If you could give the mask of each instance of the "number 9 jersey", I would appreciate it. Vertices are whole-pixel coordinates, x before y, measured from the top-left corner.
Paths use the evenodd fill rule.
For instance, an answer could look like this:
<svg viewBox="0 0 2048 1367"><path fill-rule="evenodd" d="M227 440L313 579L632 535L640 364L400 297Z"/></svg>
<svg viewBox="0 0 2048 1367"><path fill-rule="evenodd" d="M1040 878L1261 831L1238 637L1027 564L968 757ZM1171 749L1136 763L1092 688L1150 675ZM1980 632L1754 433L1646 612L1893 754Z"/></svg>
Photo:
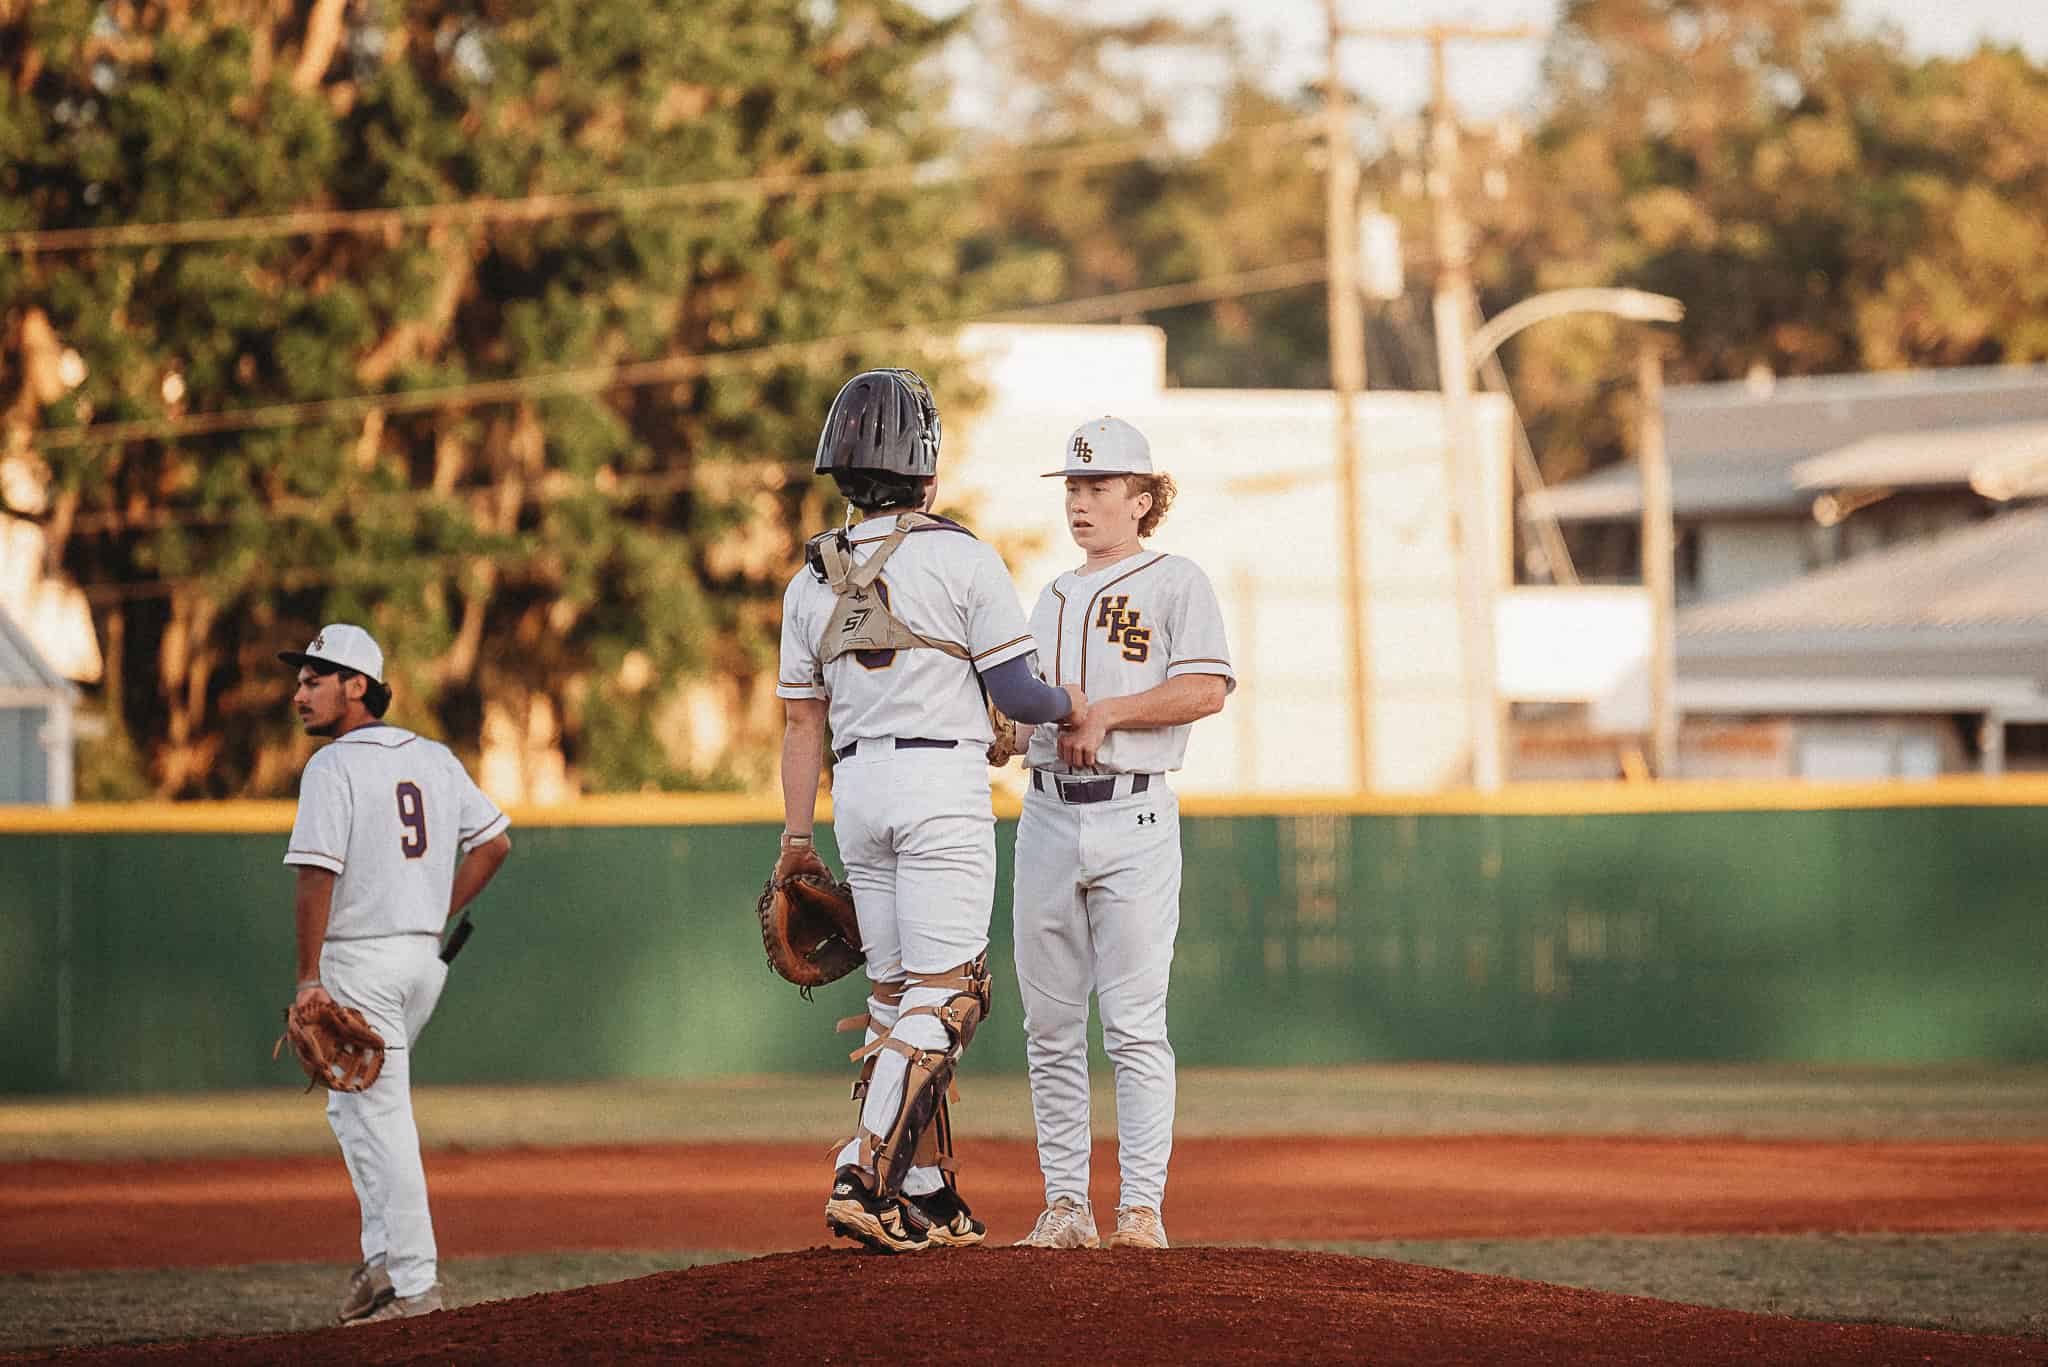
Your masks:
<svg viewBox="0 0 2048 1367"><path fill-rule="evenodd" d="M416 933L438 935L445 928L455 867L463 854L503 833L510 824L445 746L394 726L377 724L350 731L315 754L304 769L295 821L284 864L325 869L337 875L326 937L329 942Z"/></svg>

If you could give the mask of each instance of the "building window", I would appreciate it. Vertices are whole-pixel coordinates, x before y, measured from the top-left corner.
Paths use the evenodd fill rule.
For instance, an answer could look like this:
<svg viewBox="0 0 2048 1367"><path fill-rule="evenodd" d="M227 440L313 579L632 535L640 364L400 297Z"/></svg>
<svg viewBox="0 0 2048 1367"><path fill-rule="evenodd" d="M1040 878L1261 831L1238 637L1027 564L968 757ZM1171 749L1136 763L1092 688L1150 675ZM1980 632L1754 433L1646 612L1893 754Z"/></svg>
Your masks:
<svg viewBox="0 0 2048 1367"><path fill-rule="evenodd" d="M2005 727L2005 766L2008 772L2048 772L2048 723L2008 723Z"/></svg>

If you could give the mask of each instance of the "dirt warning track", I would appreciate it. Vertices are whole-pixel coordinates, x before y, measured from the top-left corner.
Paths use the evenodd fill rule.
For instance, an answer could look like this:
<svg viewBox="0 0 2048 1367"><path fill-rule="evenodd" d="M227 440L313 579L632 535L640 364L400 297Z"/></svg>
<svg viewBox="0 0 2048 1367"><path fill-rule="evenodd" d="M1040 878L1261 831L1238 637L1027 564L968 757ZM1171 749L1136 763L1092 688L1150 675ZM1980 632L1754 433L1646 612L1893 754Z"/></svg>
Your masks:
<svg viewBox="0 0 2048 1367"><path fill-rule="evenodd" d="M2048 1143L1834 1142L1522 1137L1182 1140L1176 1147L1166 1223L1176 1244L1640 1234L2048 1231ZM742 1143L431 1152L426 1159L439 1243L445 1256L599 1249L785 1251L823 1243L822 1208L829 1172L818 1145ZM101 1163L37 1161L0 1165L0 1271L225 1265L291 1260L349 1262L355 1258L355 1201L337 1156ZM968 1146L961 1185L997 1243L1023 1236L1043 1203L1033 1149L1025 1143L985 1141ZM1113 1146L1098 1146L1095 1161L1097 1207L1115 1207Z"/></svg>

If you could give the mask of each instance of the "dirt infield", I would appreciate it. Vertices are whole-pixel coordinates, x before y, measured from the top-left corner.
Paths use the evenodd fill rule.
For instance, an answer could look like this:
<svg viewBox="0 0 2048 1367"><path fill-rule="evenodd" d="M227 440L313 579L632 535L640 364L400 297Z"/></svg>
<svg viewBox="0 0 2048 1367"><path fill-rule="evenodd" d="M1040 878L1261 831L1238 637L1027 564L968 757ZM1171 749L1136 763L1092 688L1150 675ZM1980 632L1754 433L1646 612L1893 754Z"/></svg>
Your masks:
<svg viewBox="0 0 2048 1367"><path fill-rule="evenodd" d="M1515 1136L1477 1137L1183 1140L1176 1148L1167 1222L1176 1243L1329 1242L1406 1238L1507 1238L1591 1234L2048 1231L2048 1143L1838 1142ZM771 1253L819 1244L828 1167L816 1145L674 1144L429 1154L427 1166L440 1245L448 1257L581 1249L709 1248ZM354 1197L335 1157L101 1163L38 1161L0 1165L0 1272L353 1260ZM968 1151L962 1186L999 1242L1022 1236L1042 1204L1033 1149L1015 1142L979 1142ZM1096 1148L1096 1203L1115 1206L1113 1144Z"/></svg>
<svg viewBox="0 0 2048 1367"><path fill-rule="evenodd" d="M946 1362L1076 1364L1287 1363L1490 1364L1696 1364L2043 1363L2048 1342L1776 1318L1320 1253L1198 1248L1159 1252L1067 1253L990 1249L884 1258L812 1250L457 1310L423 1319L302 1334L84 1351L61 1359L74 1363L253 1364L286 1360L306 1365L503 1362L680 1361L735 1364L902 1363L909 1306L919 1335L943 1343Z"/></svg>

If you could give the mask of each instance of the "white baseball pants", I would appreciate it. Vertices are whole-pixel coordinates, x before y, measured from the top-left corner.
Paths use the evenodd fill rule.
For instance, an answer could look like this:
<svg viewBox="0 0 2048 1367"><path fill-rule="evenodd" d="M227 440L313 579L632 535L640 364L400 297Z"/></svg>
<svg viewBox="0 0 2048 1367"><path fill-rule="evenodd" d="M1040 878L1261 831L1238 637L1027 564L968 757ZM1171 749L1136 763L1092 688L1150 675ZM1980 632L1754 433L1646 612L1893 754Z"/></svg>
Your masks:
<svg viewBox="0 0 2048 1367"><path fill-rule="evenodd" d="M1071 805L1035 788L1026 791L1016 843L1014 908L1015 961L1024 1009L1029 1077L1039 1153L1048 1204L1062 1195L1085 1200L1089 1192L1090 1127L1087 1034L1090 993L1095 994L1106 1052L1114 1066L1121 1189L1119 1205L1162 1208L1171 1152L1176 1094L1175 1059L1167 1034L1167 992L1178 923L1182 860L1177 796L1154 774L1146 792L1099 803Z"/></svg>
<svg viewBox="0 0 2048 1367"><path fill-rule="evenodd" d="M967 963L986 951L995 876L994 824L984 747L965 743L950 749L897 749L887 740L864 743L834 768L833 831L854 894L869 979L875 982L898 982L908 974L937 974ZM885 1136L899 1111L908 1062L887 1048L878 1052L861 1114L862 1129ZM919 1014L904 1021L894 1036L917 1049L946 1049L950 1036L935 1016ZM868 1043L895 1025L900 1009L870 996ZM955 994L954 989L913 987L904 994L900 1010L941 1005ZM913 1168L903 1184L907 1194L925 1195L942 1185L938 1167ZM835 1167L861 1161L857 1137L837 1153Z"/></svg>
<svg viewBox="0 0 2048 1367"><path fill-rule="evenodd" d="M429 1020L445 984L448 968L438 957L438 936L406 934L326 943L321 954L321 980L337 1002L359 1009L386 1042L385 1062L377 1081L360 1093L329 1092L327 1108L328 1121L338 1141L360 1206L362 1259L384 1262L396 1295L419 1296L437 1281L437 1252L410 1090L410 1050Z"/></svg>

